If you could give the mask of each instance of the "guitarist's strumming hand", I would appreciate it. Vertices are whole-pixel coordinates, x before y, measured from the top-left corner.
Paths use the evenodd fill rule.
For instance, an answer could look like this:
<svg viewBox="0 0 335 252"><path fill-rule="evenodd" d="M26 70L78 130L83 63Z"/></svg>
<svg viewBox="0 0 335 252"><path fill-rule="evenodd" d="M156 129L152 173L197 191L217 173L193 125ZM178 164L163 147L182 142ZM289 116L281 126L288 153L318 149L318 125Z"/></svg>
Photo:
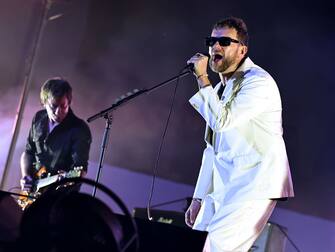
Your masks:
<svg viewBox="0 0 335 252"><path fill-rule="evenodd" d="M22 177L20 181L21 190L24 191L30 192L32 188L33 184L33 180L31 176L27 175L23 177Z"/></svg>

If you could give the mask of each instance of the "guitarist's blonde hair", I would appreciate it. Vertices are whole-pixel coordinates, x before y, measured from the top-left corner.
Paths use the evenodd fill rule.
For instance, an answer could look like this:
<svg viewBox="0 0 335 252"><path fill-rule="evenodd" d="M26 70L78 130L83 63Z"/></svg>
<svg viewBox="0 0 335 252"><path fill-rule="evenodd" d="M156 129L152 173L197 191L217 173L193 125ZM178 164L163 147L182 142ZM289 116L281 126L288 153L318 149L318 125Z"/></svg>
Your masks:
<svg viewBox="0 0 335 252"><path fill-rule="evenodd" d="M60 98L64 96L65 96L69 99L68 100L70 105L72 98L72 88L67 80L64 79L60 77L54 77L49 79L42 85L40 93L40 98L42 105L45 105L48 99L51 98Z"/></svg>

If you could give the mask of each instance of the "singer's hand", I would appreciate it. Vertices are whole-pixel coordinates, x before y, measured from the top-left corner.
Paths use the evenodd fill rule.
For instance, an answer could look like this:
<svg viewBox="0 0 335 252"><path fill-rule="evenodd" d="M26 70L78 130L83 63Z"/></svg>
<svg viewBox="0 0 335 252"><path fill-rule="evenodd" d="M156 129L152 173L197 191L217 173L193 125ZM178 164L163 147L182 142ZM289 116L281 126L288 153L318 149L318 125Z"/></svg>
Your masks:
<svg viewBox="0 0 335 252"><path fill-rule="evenodd" d="M200 53L197 53L187 61L188 66L189 65L193 64L193 72L197 79L200 88L205 87L210 85L210 81L209 81L207 72L208 58L209 60L208 56L205 55Z"/></svg>
<svg viewBox="0 0 335 252"><path fill-rule="evenodd" d="M187 61L187 64L193 64L194 68L194 73L197 77L201 75L206 75L207 73L208 57L200 53L197 53Z"/></svg>
<svg viewBox="0 0 335 252"><path fill-rule="evenodd" d="M197 200L193 199L190 205L185 214L185 222L189 227L193 227L194 223L199 211L202 203Z"/></svg>

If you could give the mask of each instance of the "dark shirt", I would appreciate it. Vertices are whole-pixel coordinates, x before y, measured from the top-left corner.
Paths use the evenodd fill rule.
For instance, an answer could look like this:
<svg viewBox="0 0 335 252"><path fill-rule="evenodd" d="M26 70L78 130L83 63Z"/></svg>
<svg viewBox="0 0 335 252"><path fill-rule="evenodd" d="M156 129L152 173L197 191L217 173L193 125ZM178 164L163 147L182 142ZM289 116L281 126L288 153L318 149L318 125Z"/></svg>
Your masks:
<svg viewBox="0 0 335 252"><path fill-rule="evenodd" d="M87 171L90 145L92 140L90 129L84 121L75 116L70 108L69 112L62 122L58 125L49 134L49 119L46 110L37 111L32 121L32 125L30 130L26 147L26 153L32 156L34 164L34 172L40 169L40 167L45 166L48 172L52 175L57 174L58 170L68 171L76 167L82 167L84 171Z"/></svg>

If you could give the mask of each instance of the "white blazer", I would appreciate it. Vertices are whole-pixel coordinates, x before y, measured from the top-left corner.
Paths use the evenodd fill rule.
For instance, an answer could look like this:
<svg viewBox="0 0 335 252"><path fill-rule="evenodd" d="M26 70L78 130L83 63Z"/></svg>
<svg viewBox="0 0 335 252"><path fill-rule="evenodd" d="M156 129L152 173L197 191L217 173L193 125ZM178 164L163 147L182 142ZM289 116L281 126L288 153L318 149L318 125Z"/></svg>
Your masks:
<svg viewBox="0 0 335 252"><path fill-rule="evenodd" d="M221 99L216 95L221 83L214 88L211 86L200 89L190 100L191 105L200 113L207 123L205 138L207 146L203 154L203 159L193 197L203 199L202 208L198 215L194 228L204 230L220 205L240 201L286 197L293 197L294 193L285 145L282 135L282 109L279 91L277 86L271 75L255 64L248 57L227 82Z"/></svg>

